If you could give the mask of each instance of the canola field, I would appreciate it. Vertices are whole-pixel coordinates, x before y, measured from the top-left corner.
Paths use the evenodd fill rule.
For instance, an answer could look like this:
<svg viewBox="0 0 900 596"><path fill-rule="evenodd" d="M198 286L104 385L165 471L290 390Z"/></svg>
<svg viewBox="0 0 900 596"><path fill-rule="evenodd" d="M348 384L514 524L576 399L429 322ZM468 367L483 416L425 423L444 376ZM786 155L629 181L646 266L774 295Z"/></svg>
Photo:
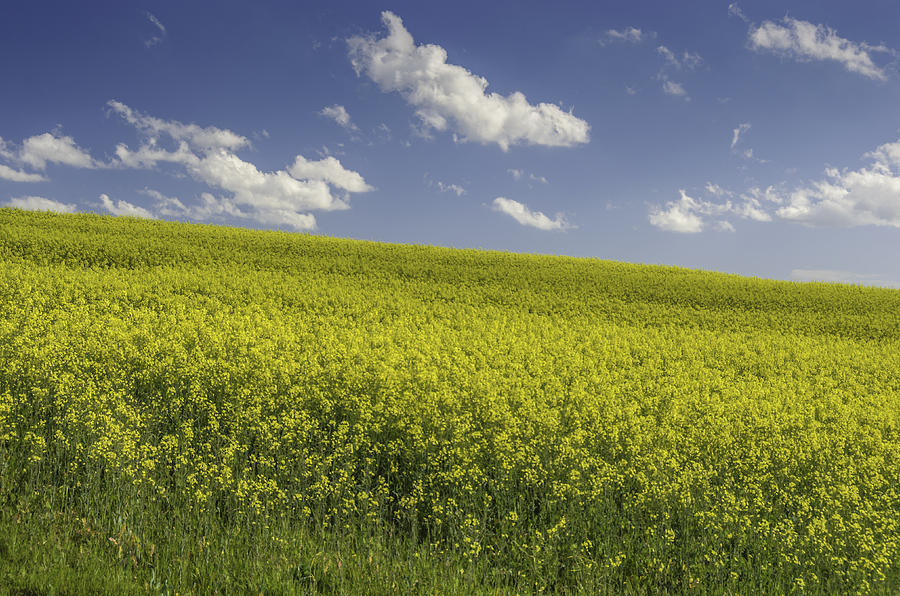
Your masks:
<svg viewBox="0 0 900 596"><path fill-rule="evenodd" d="M212 592L199 570L204 563L228 570L224 545L236 534L268 537L241 555L242 565L298 532L311 537L366 536L413 559L426 558L441 586L454 573L468 579L455 589L474 592L743 593L895 593L900 590L900 291L843 285L778 282L683 269L595 260L374 243L314 236L86 215L60 215L1 209L0 216L0 516L14 526L43 514L53 537L77 525L79 548L141 589ZM377 575L371 555L320 568L311 563L277 579L272 592L351 591L351 567L360 581ZM161 562L166 534L195 536L193 562ZM11 545L0 544L0 582L25 581ZM406 584L402 570L387 585L367 584L370 593L430 591L426 583ZM258 588L224 582L222 592Z"/></svg>

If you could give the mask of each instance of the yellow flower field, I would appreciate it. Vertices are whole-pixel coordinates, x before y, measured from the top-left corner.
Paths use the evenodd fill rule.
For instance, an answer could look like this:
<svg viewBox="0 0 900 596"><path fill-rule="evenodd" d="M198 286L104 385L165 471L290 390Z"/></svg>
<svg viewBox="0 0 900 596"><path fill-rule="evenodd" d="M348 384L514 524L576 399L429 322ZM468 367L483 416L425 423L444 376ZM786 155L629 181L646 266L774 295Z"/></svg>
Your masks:
<svg viewBox="0 0 900 596"><path fill-rule="evenodd" d="M587 590L586 586L632 586L635 591L889 592L900 589L900 290L770 281L681 269L591 260L371 243L321 237L83 215L51 215L1 209L0 214L0 488L10 494L30 491L59 495L59 505L90 502L94 490L119 495L131 506L187 512L216 524L292 524L329 534L365 527L411 538L437 560L450 557L508 571L496 585L514 589Z"/></svg>

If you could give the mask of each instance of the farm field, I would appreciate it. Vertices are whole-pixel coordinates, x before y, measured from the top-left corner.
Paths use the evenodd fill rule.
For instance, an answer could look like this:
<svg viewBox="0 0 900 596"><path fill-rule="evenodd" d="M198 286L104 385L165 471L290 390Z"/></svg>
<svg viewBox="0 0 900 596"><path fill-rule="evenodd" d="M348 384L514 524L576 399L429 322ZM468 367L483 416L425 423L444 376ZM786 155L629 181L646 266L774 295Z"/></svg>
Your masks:
<svg viewBox="0 0 900 596"><path fill-rule="evenodd" d="M179 223L0 209L0 593L535 593L900 593L900 291L835 284L798 284L675 268L597 260L399 245Z"/></svg>

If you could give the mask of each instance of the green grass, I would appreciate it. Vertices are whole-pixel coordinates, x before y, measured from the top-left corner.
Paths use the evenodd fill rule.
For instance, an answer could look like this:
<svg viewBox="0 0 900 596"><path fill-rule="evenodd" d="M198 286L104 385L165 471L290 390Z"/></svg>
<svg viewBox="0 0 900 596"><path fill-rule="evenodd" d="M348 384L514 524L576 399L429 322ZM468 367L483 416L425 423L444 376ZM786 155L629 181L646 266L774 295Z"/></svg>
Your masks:
<svg viewBox="0 0 900 596"><path fill-rule="evenodd" d="M5 508L0 516L0 594L138 594L150 592L175 593L241 593L286 594L327 593L370 594L508 593L508 589L490 588L484 580L496 575L488 565L476 566L464 558L449 556L437 559L426 549L365 527L351 531L310 533L308 528L284 525L262 528L222 525L219 520L159 518L152 523L125 517L136 510L149 514L147 503L128 504L116 515L99 515L97 509L77 511L77 507L57 511L38 499L25 506ZM497 583L507 586L516 582L501 577Z"/></svg>
<svg viewBox="0 0 900 596"><path fill-rule="evenodd" d="M595 260L384 244L289 234L85 215L57 215L0 209L0 593L362 593L897 593L900 585L900 291L831 284L797 284L682 269Z"/></svg>

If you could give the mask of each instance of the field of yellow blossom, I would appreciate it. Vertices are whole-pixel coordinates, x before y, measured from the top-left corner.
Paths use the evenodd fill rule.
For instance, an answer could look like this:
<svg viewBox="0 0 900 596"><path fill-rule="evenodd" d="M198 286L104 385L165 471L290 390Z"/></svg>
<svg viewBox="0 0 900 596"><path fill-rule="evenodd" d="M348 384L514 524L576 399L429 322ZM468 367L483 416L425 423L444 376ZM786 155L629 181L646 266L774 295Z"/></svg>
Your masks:
<svg viewBox="0 0 900 596"><path fill-rule="evenodd" d="M900 291L843 285L778 282L682 269L594 260L374 243L314 236L89 215L61 215L0 209L0 592L116 591L301 593L574 592L611 593L895 593L900 591Z"/></svg>

